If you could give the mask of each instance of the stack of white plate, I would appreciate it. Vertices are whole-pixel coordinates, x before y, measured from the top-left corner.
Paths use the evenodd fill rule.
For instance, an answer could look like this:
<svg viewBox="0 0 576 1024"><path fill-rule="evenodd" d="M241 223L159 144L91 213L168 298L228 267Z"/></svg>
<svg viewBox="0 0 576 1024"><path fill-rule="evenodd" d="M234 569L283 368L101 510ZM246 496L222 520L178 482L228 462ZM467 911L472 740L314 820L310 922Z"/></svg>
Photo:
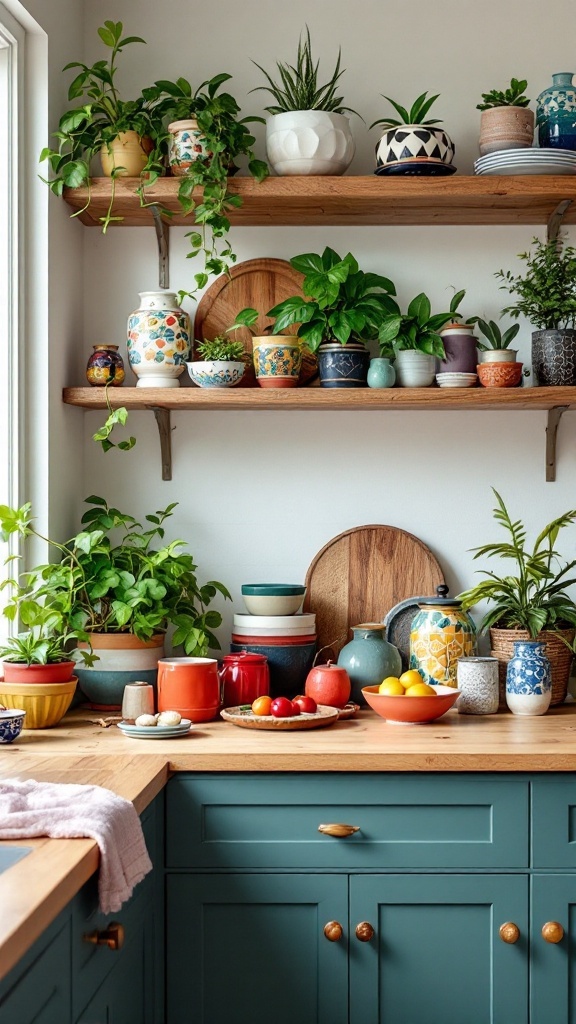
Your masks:
<svg viewBox="0 0 576 1024"><path fill-rule="evenodd" d="M236 637L291 637L315 635L316 623L315 613L303 613L286 616L274 615L250 615L235 613L233 631Z"/></svg>
<svg viewBox="0 0 576 1024"><path fill-rule="evenodd" d="M436 374L436 382L441 387L445 387L466 388L475 386L477 381L477 373L455 372L444 372Z"/></svg>
<svg viewBox="0 0 576 1024"><path fill-rule="evenodd" d="M576 152L570 150L529 148L531 149L513 149L495 152L479 158L474 165L475 174L492 175L567 175L576 173Z"/></svg>

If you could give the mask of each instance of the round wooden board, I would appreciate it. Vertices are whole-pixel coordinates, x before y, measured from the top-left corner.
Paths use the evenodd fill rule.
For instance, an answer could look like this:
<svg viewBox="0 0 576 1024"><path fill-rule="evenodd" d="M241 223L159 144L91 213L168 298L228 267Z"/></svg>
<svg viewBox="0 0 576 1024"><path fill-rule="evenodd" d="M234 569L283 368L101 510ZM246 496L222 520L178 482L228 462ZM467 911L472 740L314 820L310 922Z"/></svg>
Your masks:
<svg viewBox="0 0 576 1024"><path fill-rule="evenodd" d="M423 541L401 529L384 525L368 525L346 531L329 541L314 558L307 572L305 581L307 590L302 611L315 613L319 653L324 646L330 646L336 656L350 638L350 628L364 622L382 623L388 611L401 601L414 595L434 595L437 586L444 582L443 572L436 558Z"/></svg>
<svg viewBox="0 0 576 1024"><path fill-rule="evenodd" d="M318 704L318 711L313 715L303 715L292 718L276 718L272 716L256 716L250 711L241 711L239 707L231 707L220 712L221 717L232 724L245 728L267 730L279 730L290 731L315 728L331 725L339 719L339 711L335 708Z"/></svg>
<svg viewBox="0 0 576 1024"><path fill-rule="evenodd" d="M266 328L274 322L264 314L283 300L293 295L301 295L303 276L286 261L274 258L259 258L242 262L233 267L229 275L221 275L204 293L198 305L194 325L194 338L198 340L211 339L224 332L234 321L239 311L248 307L257 309L261 314L255 328L256 335L263 335ZM246 353L249 357L249 369L239 387L257 386L252 366L252 336L249 330L242 328L230 335L232 339L242 341ZM317 358L310 354L304 361L299 383L304 384L313 377L317 370ZM299 324L289 328L285 333L296 334Z"/></svg>

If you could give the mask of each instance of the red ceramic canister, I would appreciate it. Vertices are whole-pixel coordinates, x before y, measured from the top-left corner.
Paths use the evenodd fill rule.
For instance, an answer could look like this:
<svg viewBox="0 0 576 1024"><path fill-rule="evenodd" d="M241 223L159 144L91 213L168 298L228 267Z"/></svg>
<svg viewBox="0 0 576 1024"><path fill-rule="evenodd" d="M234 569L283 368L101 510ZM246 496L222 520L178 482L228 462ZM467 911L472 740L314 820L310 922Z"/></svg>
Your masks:
<svg viewBox="0 0 576 1024"><path fill-rule="evenodd" d="M224 656L220 676L223 686L223 707L233 707L245 704L252 704L257 697L270 694L270 677L267 658L263 655L249 652L240 652Z"/></svg>

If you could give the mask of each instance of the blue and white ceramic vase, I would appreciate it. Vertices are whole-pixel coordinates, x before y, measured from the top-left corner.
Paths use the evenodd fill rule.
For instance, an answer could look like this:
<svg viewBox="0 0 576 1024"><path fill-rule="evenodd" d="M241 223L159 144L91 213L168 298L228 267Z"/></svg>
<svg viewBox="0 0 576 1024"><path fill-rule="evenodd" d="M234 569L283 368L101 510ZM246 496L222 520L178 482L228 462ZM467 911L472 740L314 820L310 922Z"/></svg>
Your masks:
<svg viewBox="0 0 576 1024"><path fill-rule="evenodd" d="M367 376L367 383L370 388L390 388L394 386L396 379L395 369L391 364L390 359L385 357L375 357L370 360L370 364Z"/></svg>
<svg viewBox="0 0 576 1024"><path fill-rule="evenodd" d="M319 375L322 387L339 388L351 388L366 387L368 370L370 362L370 355L363 343L349 342L345 344L328 342L320 345L318 352Z"/></svg>
<svg viewBox="0 0 576 1024"><path fill-rule="evenodd" d="M538 140L540 148L554 148L570 150L576 150L576 89L573 84L574 73L564 72L552 75L553 84L542 92L536 99L536 123L538 131Z"/></svg>
<svg viewBox="0 0 576 1024"><path fill-rule="evenodd" d="M551 665L545 654L545 643L537 641L515 641L514 646L514 654L507 667L506 684L506 703L513 714L528 716L536 716L545 714L550 705L552 693L551 684Z"/></svg>
<svg viewBox="0 0 576 1024"><path fill-rule="evenodd" d="M388 676L400 676L402 669L401 655L396 647L384 639L384 625L376 623L365 623L352 627L353 639L341 649L336 663L347 670L351 683L351 693L350 700L362 704L366 703L361 688L370 685L378 685Z"/></svg>

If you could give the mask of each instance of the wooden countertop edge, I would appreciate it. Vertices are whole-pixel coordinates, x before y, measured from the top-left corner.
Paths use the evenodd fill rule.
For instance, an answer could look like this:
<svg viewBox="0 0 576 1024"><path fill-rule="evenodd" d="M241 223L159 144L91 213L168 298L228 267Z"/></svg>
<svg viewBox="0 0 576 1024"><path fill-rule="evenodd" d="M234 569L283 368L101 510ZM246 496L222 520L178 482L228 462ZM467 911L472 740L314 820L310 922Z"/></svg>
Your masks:
<svg viewBox="0 0 576 1024"><path fill-rule="evenodd" d="M528 753L453 753L448 748L444 754L409 754L378 752L371 753L363 752L353 753L347 752L345 758L325 753L309 753L304 760L301 755L267 753L263 755L241 754L217 755L172 753L169 762L170 773L185 771L228 772L375 772L379 771L410 772L453 772L463 771L486 772L537 772L541 771L562 772L576 771L576 749L574 754Z"/></svg>

